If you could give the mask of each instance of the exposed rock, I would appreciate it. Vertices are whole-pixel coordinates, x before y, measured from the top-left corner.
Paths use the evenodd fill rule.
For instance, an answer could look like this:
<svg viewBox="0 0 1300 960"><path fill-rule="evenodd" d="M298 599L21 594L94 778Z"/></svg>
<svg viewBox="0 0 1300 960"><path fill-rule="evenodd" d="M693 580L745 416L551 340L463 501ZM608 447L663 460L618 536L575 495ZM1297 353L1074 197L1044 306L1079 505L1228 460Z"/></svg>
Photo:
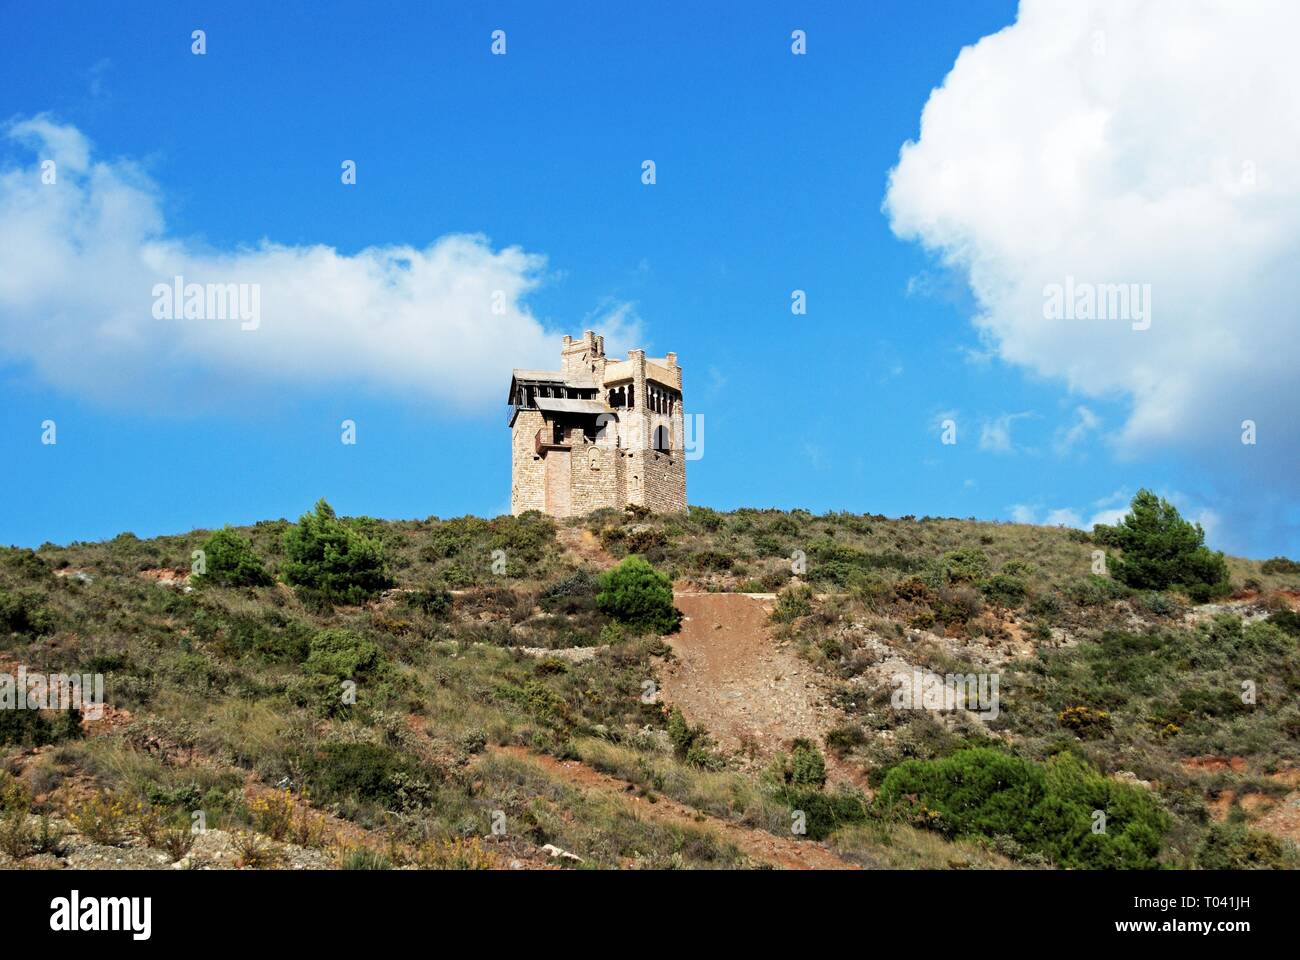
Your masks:
<svg viewBox="0 0 1300 960"><path fill-rule="evenodd" d="M561 849L551 844L542 845L542 851L552 858L565 859L579 863L584 862L582 858L570 852Z"/></svg>

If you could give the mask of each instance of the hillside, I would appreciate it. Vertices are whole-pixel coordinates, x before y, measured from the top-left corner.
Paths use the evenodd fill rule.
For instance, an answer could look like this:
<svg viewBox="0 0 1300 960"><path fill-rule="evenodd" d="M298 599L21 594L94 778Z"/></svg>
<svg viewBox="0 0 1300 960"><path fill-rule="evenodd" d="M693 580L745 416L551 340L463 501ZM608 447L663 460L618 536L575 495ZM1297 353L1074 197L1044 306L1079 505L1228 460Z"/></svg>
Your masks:
<svg viewBox="0 0 1300 960"><path fill-rule="evenodd" d="M301 560L285 553L299 525L279 519L236 530L268 576L237 587L190 575L194 550L216 551L210 533L0 551L0 672L104 674L108 706L100 719L0 710L0 867L746 867L1293 866L1300 831L1299 580L1295 567L1228 557L1229 594L1203 604L1176 590L1135 590L1091 571L1097 546L1081 531L948 519L694 508L683 516L607 511L560 523L540 515L389 522L360 517L337 521L387 572L344 601L302 581ZM635 553L671 579L682 629L661 635L622 622L597 603L602 575ZM897 677L919 671L998 678L997 710L896 708ZM1093 809L1105 811L1105 830L1093 831ZM1013 817L997 810L1016 789ZM190 831L197 811L208 832Z"/></svg>

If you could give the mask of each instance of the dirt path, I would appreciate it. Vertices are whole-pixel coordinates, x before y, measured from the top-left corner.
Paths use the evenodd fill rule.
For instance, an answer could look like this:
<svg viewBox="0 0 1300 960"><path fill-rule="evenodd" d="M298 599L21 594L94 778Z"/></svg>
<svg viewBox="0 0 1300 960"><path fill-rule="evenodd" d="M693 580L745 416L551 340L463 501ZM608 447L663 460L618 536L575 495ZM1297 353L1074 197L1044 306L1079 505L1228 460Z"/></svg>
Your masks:
<svg viewBox="0 0 1300 960"><path fill-rule="evenodd" d="M843 719L839 711L827 704L814 669L789 646L780 646L773 641L766 621L772 601L765 595L679 591L674 594L675 605L685 614L680 632L666 638L678 658L661 669L664 702L678 707L692 724L701 724L722 748L742 752L763 763L801 736L820 744L824 733ZM827 756L828 778L833 782L859 783L861 775Z"/></svg>
<svg viewBox="0 0 1300 960"><path fill-rule="evenodd" d="M652 803L630 782L600 772L579 761L561 761L548 755L534 753L525 747L493 747L493 752L506 754L537 764L554 777L583 790L597 790L617 796L620 801L633 807L640 815L662 821L709 830L730 843L751 859L780 868L798 870L823 869L859 869L856 865L843 860L828 848L814 841L780 837L763 830L745 827L704 813L661 794Z"/></svg>

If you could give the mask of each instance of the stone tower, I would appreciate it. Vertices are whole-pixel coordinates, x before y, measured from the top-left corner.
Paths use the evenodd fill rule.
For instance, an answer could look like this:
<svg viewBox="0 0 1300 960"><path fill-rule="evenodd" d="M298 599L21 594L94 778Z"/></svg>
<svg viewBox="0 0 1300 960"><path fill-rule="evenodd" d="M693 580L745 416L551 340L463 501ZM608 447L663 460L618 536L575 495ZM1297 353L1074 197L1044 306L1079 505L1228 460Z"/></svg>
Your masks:
<svg viewBox="0 0 1300 960"><path fill-rule="evenodd" d="M660 358L647 358L644 350L630 350L628 360L611 360L605 356L603 337L587 330L581 339L563 337L560 371L513 369L508 400L512 450L512 514L536 510L558 517L578 516L603 507L644 506L658 513L686 510L682 376L675 352Z"/></svg>

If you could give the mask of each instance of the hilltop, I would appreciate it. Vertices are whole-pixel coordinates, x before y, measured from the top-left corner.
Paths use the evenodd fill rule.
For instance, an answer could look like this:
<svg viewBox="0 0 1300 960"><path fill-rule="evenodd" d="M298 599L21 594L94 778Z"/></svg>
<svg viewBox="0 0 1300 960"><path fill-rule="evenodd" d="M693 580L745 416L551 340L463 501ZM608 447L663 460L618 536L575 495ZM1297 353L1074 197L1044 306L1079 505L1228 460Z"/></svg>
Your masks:
<svg viewBox="0 0 1300 960"><path fill-rule="evenodd" d="M1227 579L1211 598L1189 589L1135 589L1094 570L1096 550L1122 561L1125 553L1076 530L952 519L694 508L684 515L610 510L563 522L543 516L386 521L317 514L223 532L0 550L0 672L103 673L109 706L99 720L0 714L0 863L6 866L511 867L730 867L1287 866L1295 864L1300 668L1297 565L1226 557ZM686 619L664 634L610 612L603 579L631 554L647 559ZM917 671L998 679L997 710L898 709L896 677ZM985 781L1018 791L1015 817L1000 816ZM196 550L239 576L192 575ZM332 549L351 557L323 579L312 571ZM974 786L960 803L946 792L954 781ZM1106 812L1104 832L1092 831L1094 809ZM208 833L188 830L199 811Z"/></svg>

